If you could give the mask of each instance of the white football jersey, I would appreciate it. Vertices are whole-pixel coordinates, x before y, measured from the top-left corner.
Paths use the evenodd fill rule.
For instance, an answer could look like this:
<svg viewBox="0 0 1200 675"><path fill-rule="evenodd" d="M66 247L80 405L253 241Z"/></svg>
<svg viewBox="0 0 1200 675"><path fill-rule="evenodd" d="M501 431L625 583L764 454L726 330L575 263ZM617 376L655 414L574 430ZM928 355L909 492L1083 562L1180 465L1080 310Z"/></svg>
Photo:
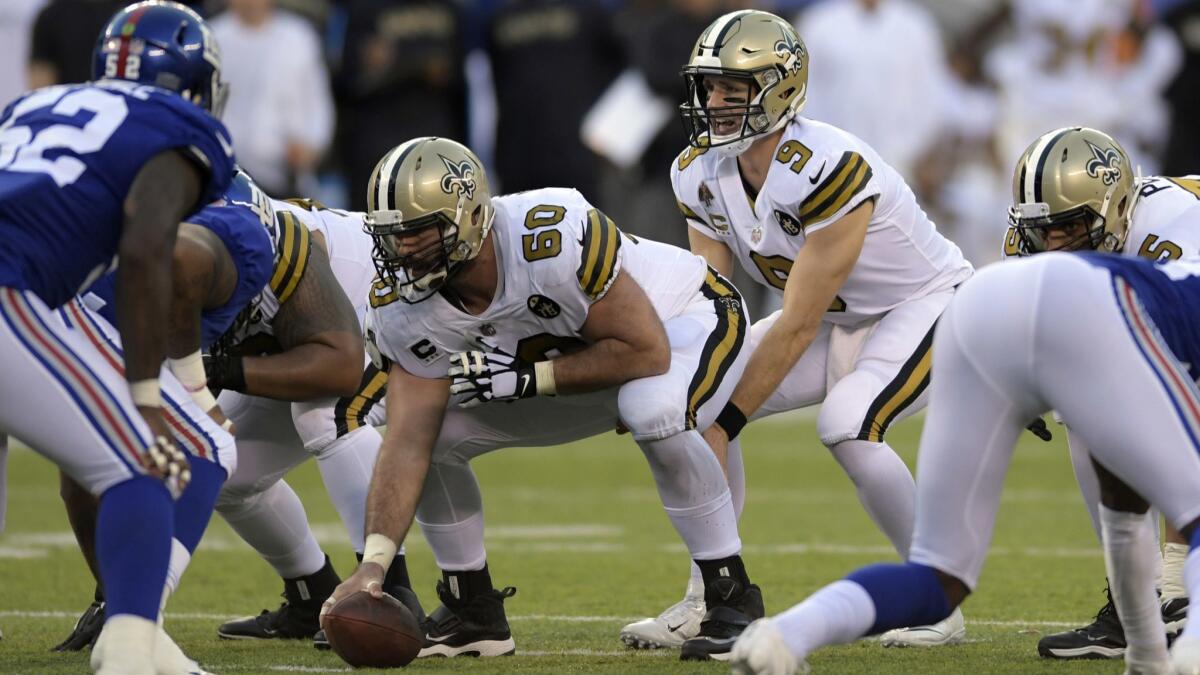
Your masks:
<svg viewBox="0 0 1200 675"><path fill-rule="evenodd" d="M1133 209L1123 252L1130 256L1139 256L1160 261L1200 255L1200 175L1176 178L1153 176L1142 180L1138 185L1138 198Z"/></svg>
<svg viewBox="0 0 1200 675"><path fill-rule="evenodd" d="M374 274L371 237L363 229L363 213L329 209L309 200L285 201L271 198L270 203L275 222L276 259L272 279L237 318L221 340L221 350L235 349L241 353L262 353L275 351L273 321L281 306L293 293L307 269L312 245L311 232L320 232L325 241L332 272L354 307L361 326L364 320Z"/></svg>
<svg viewBox="0 0 1200 675"><path fill-rule="evenodd" d="M671 178L677 201L690 227L708 237L725 243L753 279L782 292L795 257L809 235L830 225L870 198L876 201L860 256L824 318L832 323L850 325L884 314L902 303L957 285L973 273L957 246L942 236L918 205L913 194L902 178L863 141L833 126L804 118L797 118L788 123L760 193L752 198L743 183L736 158L689 146L672 165Z"/></svg>
<svg viewBox="0 0 1200 675"><path fill-rule="evenodd" d="M368 336L379 353L415 375L428 378L446 378L449 354L468 350L498 348L529 361L539 361L583 345L579 335L592 304L603 298L619 273L628 273L642 287L663 320L678 315L695 299L708 271L703 259L679 248L622 234L613 222L572 189L547 188L493 198L495 217L487 244L495 246L500 279L492 304L478 316L466 313L437 292L420 303L406 304L383 282L376 283L368 312Z"/></svg>
<svg viewBox="0 0 1200 675"><path fill-rule="evenodd" d="M1200 176L1193 175L1184 177L1151 176L1140 179L1136 187L1137 195L1121 255L1163 261L1200 255ZM1004 243L1004 256L1010 257L1019 255L1019 243L1015 228L1009 226Z"/></svg>

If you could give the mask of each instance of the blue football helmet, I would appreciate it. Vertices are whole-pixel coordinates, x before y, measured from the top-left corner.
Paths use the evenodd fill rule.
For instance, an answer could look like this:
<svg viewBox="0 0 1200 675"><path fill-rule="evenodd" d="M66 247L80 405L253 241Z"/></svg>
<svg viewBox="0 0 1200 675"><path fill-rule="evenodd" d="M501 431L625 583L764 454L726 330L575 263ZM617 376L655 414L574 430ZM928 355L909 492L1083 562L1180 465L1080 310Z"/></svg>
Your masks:
<svg viewBox="0 0 1200 675"><path fill-rule="evenodd" d="M207 24L196 12L181 4L164 0L148 0L127 6L110 19L98 39L93 56L93 79L119 79L149 84L175 92L217 117L221 115L227 94L227 86L220 78L221 63L218 46Z"/></svg>

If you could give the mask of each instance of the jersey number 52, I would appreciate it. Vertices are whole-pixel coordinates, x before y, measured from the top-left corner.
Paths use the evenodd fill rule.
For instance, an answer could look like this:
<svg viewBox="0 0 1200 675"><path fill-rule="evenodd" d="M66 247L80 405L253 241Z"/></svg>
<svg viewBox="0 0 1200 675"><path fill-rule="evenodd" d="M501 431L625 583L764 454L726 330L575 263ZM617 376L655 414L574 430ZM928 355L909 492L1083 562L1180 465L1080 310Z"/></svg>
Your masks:
<svg viewBox="0 0 1200 675"><path fill-rule="evenodd" d="M48 174L60 188L76 182L86 169L86 164L78 156L98 152L122 124L129 111L122 96L97 89L72 89L68 87L50 87L36 92L25 99L12 110L10 116L0 127L0 170ZM83 112L91 113L92 117L80 125L65 123L46 126L36 132L29 126L14 124L17 120L31 112L50 107L53 114L72 118ZM46 153L52 150L67 150L48 160Z"/></svg>

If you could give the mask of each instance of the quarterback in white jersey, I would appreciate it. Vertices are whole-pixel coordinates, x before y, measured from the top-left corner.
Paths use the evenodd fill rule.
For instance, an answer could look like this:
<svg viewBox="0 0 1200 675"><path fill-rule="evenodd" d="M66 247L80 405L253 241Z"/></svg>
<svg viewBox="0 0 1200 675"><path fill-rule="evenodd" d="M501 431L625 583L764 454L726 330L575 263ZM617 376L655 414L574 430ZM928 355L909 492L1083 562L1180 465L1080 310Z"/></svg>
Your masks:
<svg viewBox="0 0 1200 675"><path fill-rule="evenodd" d="M1029 255L1045 251L1096 250L1161 261L1200 256L1200 179L1193 176L1136 178L1128 155L1114 139L1099 130L1082 127L1068 127L1048 132L1032 142L1019 161L1014 174L1014 204L1004 245L1005 257ZM1047 658L1119 658L1125 653L1126 641L1121 619L1116 614L1110 594L1109 601L1086 626L1043 637L1038 644L1038 653ZM1188 551L1187 541L1167 524L1160 585L1161 614L1169 634L1180 631L1186 617L1188 598L1183 579L1183 564ZM1101 489L1089 450L1076 433L1067 432L1073 466L1098 538L1101 534L1100 515ZM1157 543L1157 535L1146 539Z"/></svg>
<svg viewBox="0 0 1200 675"><path fill-rule="evenodd" d="M809 56L791 24L769 13L747 10L720 16L700 37L684 70L689 97L681 107L692 143L670 167L676 199L687 222L692 248L720 272L729 274L735 260L757 281L782 293L783 308L751 327L751 360L718 424L704 433L719 454L736 445L736 435L746 420L822 403L817 423L819 437L853 480L865 509L903 557L912 533L914 485L910 471L884 440L890 424L922 408L929 379L932 327L960 284L973 272L957 247L938 233L899 174L863 141L833 126L798 116L805 101ZM679 623L678 610L690 604L686 600L658 617L625 626L621 639L634 646L671 644L663 626ZM945 635L925 638L947 643L962 638L961 623Z"/></svg>
<svg viewBox="0 0 1200 675"><path fill-rule="evenodd" d="M276 225L277 262L271 280L212 349L207 365L211 387L223 390L217 401L236 427L241 460L218 497L217 510L284 580L284 603L275 610L226 622L218 628L218 636L228 639L313 639L319 631L318 615L321 603L340 581L309 526L302 503L282 476L305 460L315 456L324 485L346 529L349 542L357 553L362 553L365 498L381 437L372 425L373 413L381 423L386 376L370 365L360 335L374 273L370 238L362 230L363 214L330 209L310 200L269 200L263 207ZM415 597L399 588L408 584L403 560L396 563L387 591L410 602L415 614L420 612Z"/></svg>
<svg viewBox="0 0 1200 675"><path fill-rule="evenodd" d="M480 160L467 148L444 138L417 138L394 149L381 160L370 181L368 227L374 237L380 282L368 314L368 341L388 373L387 430L367 502L367 549L362 566L327 602L362 589L379 594L378 585L414 519L418 520L444 577L437 590L442 604L427 621L425 655L500 655L515 649L502 604L515 590L493 588L483 540L482 497L469 463L474 456L504 447L557 445L625 426L648 458L666 512L702 571L712 608L697 637L683 646L682 659L723 659L742 628L763 612L762 596L745 571L730 491L722 468L698 431L714 422L744 365L747 319L737 290L687 250L627 236L575 190L551 188L492 198Z"/></svg>

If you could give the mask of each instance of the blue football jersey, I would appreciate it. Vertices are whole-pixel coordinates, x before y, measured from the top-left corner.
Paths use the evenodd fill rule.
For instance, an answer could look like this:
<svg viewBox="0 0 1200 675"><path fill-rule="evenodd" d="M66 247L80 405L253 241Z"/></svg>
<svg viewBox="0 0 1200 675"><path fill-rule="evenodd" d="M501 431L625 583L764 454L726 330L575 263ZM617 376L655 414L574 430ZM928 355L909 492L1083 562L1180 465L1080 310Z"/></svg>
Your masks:
<svg viewBox="0 0 1200 675"><path fill-rule="evenodd" d="M1105 268L1129 284L1177 360L1185 366L1193 380L1200 381L1200 260L1195 259L1158 263L1143 259L1092 253L1081 253L1085 260L1091 264Z"/></svg>
<svg viewBox="0 0 1200 675"><path fill-rule="evenodd" d="M137 174L149 159L172 148L185 153L205 171L208 179L196 209L219 198L228 187L234 171L234 155L224 125L178 95L152 86L122 81L104 80L95 83L48 87L28 93L10 104L0 116L0 286L33 291L51 307L58 307L115 265L123 220L123 203Z"/></svg>
<svg viewBox="0 0 1200 675"><path fill-rule="evenodd" d="M273 273L276 253L274 238L274 214L269 199L245 173L239 172L222 198L189 217L186 221L209 229L221 240L231 257L237 271L237 283L233 292L226 302L218 307L204 309L201 314L201 348L206 349L231 327L235 319L267 285ZM117 325L115 305L115 273L108 273L88 289L86 304L97 311L113 325Z"/></svg>

